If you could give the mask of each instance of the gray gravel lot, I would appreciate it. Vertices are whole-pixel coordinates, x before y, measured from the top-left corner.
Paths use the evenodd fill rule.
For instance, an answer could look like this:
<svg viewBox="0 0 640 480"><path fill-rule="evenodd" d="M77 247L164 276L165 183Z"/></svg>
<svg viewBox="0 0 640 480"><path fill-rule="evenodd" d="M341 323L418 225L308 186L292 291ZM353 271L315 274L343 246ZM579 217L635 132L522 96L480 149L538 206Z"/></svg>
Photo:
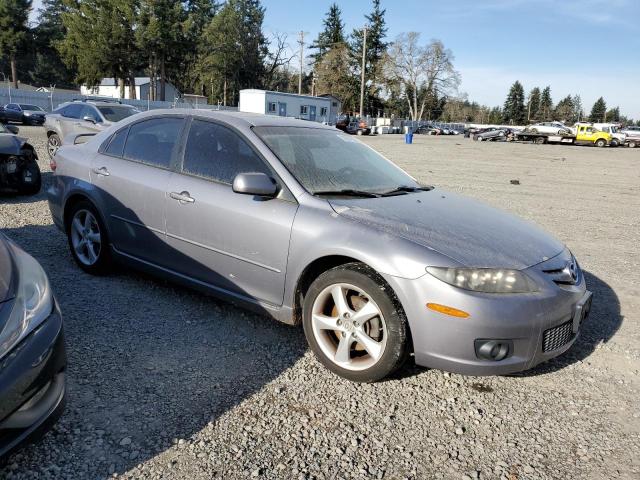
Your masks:
<svg viewBox="0 0 640 480"><path fill-rule="evenodd" d="M518 376L474 378L408 366L395 378L373 385L355 385L330 374L309 353L301 329L279 324L199 294L132 272L119 272L105 278L89 277L73 264L64 236L53 227L43 193L35 197L0 197L0 228L39 260L49 274L65 318L68 353L68 407L60 422L42 441L14 455L0 472L0 478L93 479L111 477L140 479L279 478L388 478L527 479L550 478L640 478L640 154L639 150L475 142L459 137L414 136L414 145L404 145L402 136L388 135L363 139L421 180L474 197L536 222L568 244L587 272L588 286L596 293L592 314L580 340L566 355ZM49 172L43 129L21 126L21 132L37 146L44 172Z"/></svg>

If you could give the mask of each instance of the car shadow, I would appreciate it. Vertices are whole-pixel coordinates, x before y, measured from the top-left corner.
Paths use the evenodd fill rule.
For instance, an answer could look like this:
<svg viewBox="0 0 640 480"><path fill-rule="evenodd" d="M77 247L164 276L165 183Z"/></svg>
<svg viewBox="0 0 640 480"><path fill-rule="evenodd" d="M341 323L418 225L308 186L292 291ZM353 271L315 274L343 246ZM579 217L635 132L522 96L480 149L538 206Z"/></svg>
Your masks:
<svg viewBox="0 0 640 480"><path fill-rule="evenodd" d="M41 189L37 194L29 195L20 194L6 189L0 189L0 204L7 204L11 203L16 204L26 204L35 203L47 200L47 196L46 191L53 178L53 172L48 171L41 173L42 181L42 185Z"/></svg>
<svg viewBox="0 0 640 480"><path fill-rule="evenodd" d="M221 416L275 380L301 358L307 349L302 330L248 311L182 286L121 267L108 276L97 277L86 274L75 264L68 249L66 236L53 225L6 229L2 231L36 258L47 272L63 314L68 360L67 378L68 394L66 411L53 430L41 440L24 448L7 460L18 471L40 470L43 458L74 456L78 465L89 465L89 471L77 473L85 478L104 478L115 473L124 473L189 438L216 422Z"/></svg>

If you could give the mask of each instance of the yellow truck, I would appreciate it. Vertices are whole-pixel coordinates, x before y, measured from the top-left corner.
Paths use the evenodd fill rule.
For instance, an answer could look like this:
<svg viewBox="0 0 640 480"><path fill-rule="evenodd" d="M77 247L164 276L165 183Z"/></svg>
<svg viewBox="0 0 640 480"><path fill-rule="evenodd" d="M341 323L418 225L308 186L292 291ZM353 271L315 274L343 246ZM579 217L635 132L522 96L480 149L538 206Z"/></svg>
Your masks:
<svg viewBox="0 0 640 480"><path fill-rule="evenodd" d="M524 131L517 134L517 139L523 141L531 141L538 144L551 143L579 144L586 145L592 145L600 147L604 147L611 144L612 138L611 134L600 130L591 125L583 124L577 124L571 133L561 134L555 134Z"/></svg>

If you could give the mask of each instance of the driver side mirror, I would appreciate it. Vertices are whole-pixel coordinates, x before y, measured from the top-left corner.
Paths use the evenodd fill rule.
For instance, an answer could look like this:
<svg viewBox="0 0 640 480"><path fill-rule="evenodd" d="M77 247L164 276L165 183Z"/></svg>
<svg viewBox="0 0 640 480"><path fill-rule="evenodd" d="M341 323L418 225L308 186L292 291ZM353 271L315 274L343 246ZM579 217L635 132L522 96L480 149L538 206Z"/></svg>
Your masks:
<svg viewBox="0 0 640 480"><path fill-rule="evenodd" d="M16 135L19 133L19 129L17 126L11 125L5 125L6 129L10 131L11 133Z"/></svg>
<svg viewBox="0 0 640 480"><path fill-rule="evenodd" d="M232 188L235 193L260 196L265 197L275 197L278 189L277 185L274 179L263 173L239 173L234 179Z"/></svg>
<svg viewBox="0 0 640 480"><path fill-rule="evenodd" d="M94 124L96 123L95 119L89 116L84 116L83 119L83 121L86 121Z"/></svg>

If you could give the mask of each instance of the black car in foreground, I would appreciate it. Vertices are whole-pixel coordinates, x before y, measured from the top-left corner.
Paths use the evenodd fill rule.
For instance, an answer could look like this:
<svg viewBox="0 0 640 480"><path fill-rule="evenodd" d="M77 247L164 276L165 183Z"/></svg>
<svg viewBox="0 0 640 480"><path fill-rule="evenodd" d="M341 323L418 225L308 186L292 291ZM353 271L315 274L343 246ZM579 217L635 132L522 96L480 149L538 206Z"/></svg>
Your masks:
<svg viewBox="0 0 640 480"><path fill-rule="evenodd" d="M40 191L42 179L40 170L37 162L38 158L34 148L26 139L17 136L18 131L18 127L11 125L4 125L0 124L0 192L12 192L20 194L31 195L36 194Z"/></svg>
<svg viewBox="0 0 640 480"><path fill-rule="evenodd" d="M24 442L35 438L46 431L63 412L65 400L65 378L66 358L62 319L46 274L37 261L0 233L0 459Z"/></svg>

